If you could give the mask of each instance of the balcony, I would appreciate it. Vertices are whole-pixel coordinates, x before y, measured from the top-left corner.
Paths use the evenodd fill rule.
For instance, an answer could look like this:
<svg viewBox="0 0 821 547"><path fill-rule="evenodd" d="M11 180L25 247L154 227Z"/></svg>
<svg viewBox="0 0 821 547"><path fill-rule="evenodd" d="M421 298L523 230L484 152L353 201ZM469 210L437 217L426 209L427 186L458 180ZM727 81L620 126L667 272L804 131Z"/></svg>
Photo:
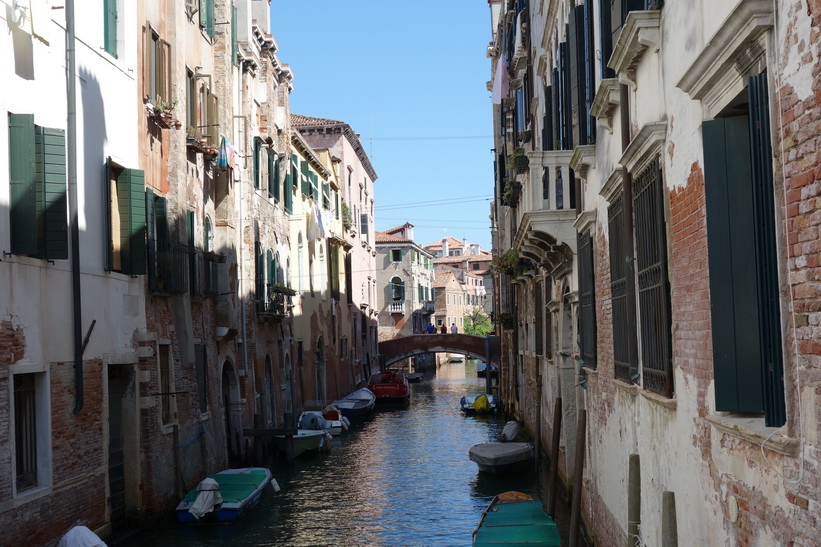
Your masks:
<svg viewBox="0 0 821 547"><path fill-rule="evenodd" d="M189 275L191 259L191 251L186 244L164 240L148 240L148 276L149 290L156 293L181 294L188 291L190 282Z"/></svg>
<svg viewBox="0 0 821 547"><path fill-rule="evenodd" d="M262 321L268 318L282 318L288 315L293 307L292 300L292 296L296 293L291 289L272 284L265 284L265 294L260 296L257 300L256 309L258 316Z"/></svg>
<svg viewBox="0 0 821 547"><path fill-rule="evenodd" d="M391 314L399 314L404 315L405 311L405 301L397 301L395 302L391 302L388 307Z"/></svg>
<svg viewBox="0 0 821 547"><path fill-rule="evenodd" d="M564 262L571 261L576 249L576 230L573 225L576 217L574 198L575 189L571 187L575 182L571 179L570 166L574 151L533 151L527 153L529 168L526 174L515 177L521 185L516 211L517 229L513 244L521 256L538 264L544 263L555 267Z"/></svg>

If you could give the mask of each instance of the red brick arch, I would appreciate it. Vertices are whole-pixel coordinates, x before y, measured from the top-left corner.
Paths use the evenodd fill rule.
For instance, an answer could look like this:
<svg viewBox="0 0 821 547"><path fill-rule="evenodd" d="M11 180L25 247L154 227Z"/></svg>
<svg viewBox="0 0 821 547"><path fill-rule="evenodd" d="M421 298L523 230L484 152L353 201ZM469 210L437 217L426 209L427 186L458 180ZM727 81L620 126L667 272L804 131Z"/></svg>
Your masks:
<svg viewBox="0 0 821 547"><path fill-rule="evenodd" d="M499 365L500 343L498 335L485 337L462 334L417 334L384 341L378 343L381 365L383 369L398 361L422 354L444 352L465 354L487 362L489 353L490 362Z"/></svg>

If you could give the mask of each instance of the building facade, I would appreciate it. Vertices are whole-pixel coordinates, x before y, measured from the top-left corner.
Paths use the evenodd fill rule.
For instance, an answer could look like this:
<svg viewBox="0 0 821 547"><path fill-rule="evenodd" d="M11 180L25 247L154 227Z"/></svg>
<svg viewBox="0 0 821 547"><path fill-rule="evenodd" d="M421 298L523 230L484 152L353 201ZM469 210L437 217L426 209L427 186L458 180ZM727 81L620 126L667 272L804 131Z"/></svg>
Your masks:
<svg viewBox="0 0 821 547"><path fill-rule="evenodd" d="M490 1L493 37L489 47L497 157L494 221L498 323L503 335L502 397L539 440L551 438L553 412L561 405L561 448L553 456L568 488L581 489L580 513L591 538L598 544L620 544L631 538L656 546L685 529L689 543L751 545L819 542L816 520L818 435L817 348L812 335L817 305L814 214L819 176L817 167L819 50L813 39L821 12L816 4L730 0L707 4L682 2Z"/></svg>

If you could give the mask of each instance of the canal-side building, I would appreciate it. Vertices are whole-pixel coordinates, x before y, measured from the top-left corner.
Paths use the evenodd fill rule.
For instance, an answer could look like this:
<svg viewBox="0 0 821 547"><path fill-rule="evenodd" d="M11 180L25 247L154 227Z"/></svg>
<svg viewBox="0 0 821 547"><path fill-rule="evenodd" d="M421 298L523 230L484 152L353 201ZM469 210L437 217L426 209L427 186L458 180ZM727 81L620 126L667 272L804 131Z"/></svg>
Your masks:
<svg viewBox="0 0 821 547"><path fill-rule="evenodd" d="M378 284L377 299L379 314L379 341L388 340L396 337L427 332L428 325L432 324L431 318L434 308L431 284L434 278L432 256L413 241L413 224L406 224L381 232L375 232L375 242L377 254L377 280Z"/></svg>
<svg viewBox="0 0 821 547"><path fill-rule="evenodd" d="M349 124L342 121L292 114L290 122L307 144L315 150L327 150L336 166L339 185L339 211L342 226L340 232L335 232L331 240L337 256L344 256L344 264L340 264L340 271L344 272L345 285L339 301L334 303L335 317L339 317L339 353L348 356L342 360L342 366L347 369L348 387L353 388L362 384L378 366L377 341L377 308L376 251L373 239L374 213L374 185L377 175L357 135ZM340 386L344 385L344 374L340 373Z"/></svg>
<svg viewBox="0 0 821 547"><path fill-rule="evenodd" d="M99 16L76 19L75 78L70 82L76 94L76 115L70 124L67 104L66 11L50 9L47 2L6 3L0 17L0 74L4 83L0 99L0 227L0 416L0 521L4 544L47 544L64 533L73 522L82 522L97 530L122 514L122 498L115 495L122 486L122 471L109 457L118 441L109 432L108 402L117 387L131 402L128 419L131 423L141 412L133 380L141 355L134 338L145 331L145 241L133 262L129 250L129 221L109 207L109 165L119 164L123 193L130 188L129 178L142 179L136 119L143 113L138 104L138 8L124 5L115 27L103 26L103 2L89 2L88 10ZM140 449L133 435L125 439L131 465ZM144 202L144 190L134 182L137 207ZM111 494L119 499L109 505Z"/></svg>
<svg viewBox="0 0 821 547"><path fill-rule="evenodd" d="M490 0L493 37L488 47L497 154L493 219L498 319L503 335L501 395L558 464L564 485L581 489L581 517L594 543L608 545L635 540L658 546L678 530L678 540L696 544L768 545L821 542L817 525L819 408L817 322L817 222L819 113L817 75L821 65L816 37L821 8L814 3L725 0L702 5L677 0L629 2ZM560 400L562 412L560 453L550 454L552 416ZM575 459L577 437L583 444L583 459ZM583 466L581 483L573 480L576 465Z"/></svg>

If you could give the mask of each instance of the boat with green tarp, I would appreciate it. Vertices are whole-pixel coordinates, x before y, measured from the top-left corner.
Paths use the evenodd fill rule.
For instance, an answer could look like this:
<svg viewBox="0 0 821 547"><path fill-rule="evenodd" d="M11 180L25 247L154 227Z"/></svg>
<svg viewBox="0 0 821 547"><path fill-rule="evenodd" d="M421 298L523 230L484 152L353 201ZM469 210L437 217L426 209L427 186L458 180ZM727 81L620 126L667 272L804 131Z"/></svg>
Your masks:
<svg viewBox="0 0 821 547"><path fill-rule="evenodd" d="M552 518L543 510L541 502L522 492L511 491L496 495L483 513L479 524L473 535L473 547L523 545L545 547L559 547L561 543L559 532Z"/></svg>
<svg viewBox="0 0 821 547"><path fill-rule="evenodd" d="M271 484L275 492L280 488L267 468L234 468L210 475L189 491L176 508L176 516L181 523L192 524L204 521L233 522L243 513L257 503L266 485Z"/></svg>

